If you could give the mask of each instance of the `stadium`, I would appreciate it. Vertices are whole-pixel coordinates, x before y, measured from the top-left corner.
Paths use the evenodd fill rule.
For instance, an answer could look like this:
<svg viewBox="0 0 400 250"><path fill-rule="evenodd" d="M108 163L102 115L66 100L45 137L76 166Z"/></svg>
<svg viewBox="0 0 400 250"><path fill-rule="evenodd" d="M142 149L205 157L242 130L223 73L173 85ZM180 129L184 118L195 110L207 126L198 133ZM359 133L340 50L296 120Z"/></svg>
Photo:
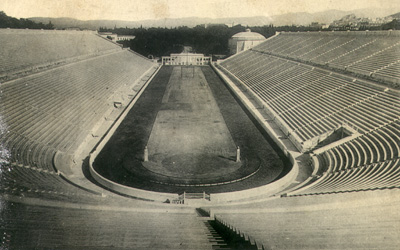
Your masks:
<svg viewBox="0 0 400 250"><path fill-rule="evenodd" d="M90 31L0 29L0 56L1 202L1 249L399 249L400 207L400 165L400 31L280 32L248 49L221 60L207 64L183 63L179 65L163 65Z"/></svg>

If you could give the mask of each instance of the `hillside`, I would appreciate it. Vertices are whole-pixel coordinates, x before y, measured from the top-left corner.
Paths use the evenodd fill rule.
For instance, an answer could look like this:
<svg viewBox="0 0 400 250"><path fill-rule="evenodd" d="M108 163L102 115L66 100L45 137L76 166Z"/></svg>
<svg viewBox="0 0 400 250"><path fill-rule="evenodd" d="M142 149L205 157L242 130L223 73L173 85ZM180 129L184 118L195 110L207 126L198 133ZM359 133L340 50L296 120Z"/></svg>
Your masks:
<svg viewBox="0 0 400 250"><path fill-rule="evenodd" d="M28 18L31 20L37 22L47 23L51 22L57 29L72 28L76 28L96 30L102 27L112 28L115 27L126 27L130 28L145 27L167 27L167 28L183 26L192 27L203 24L225 24L232 25L241 24L245 26L261 26L273 24L274 26L293 25L308 25L312 22L316 22L328 24L346 15L353 14L360 17L366 17L373 18L386 16L391 14L394 10L382 9L361 9L359 10L346 11L336 10L329 10L321 12L310 13L306 12L290 13L268 17L268 16L222 18L202 18L198 17L178 18L157 19L137 21L107 20L87 20L87 21L68 18L56 18L36 17Z"/></svg>
<svg viewBox="0 0 400 250"><path fill-rule="evenodd" d="M390 15L389 17L388 15L388 18L399 19L400 19L400 12L398 12L398 13Z"/></svg>
<svg viewBox="0 0 400 250"><path fill-rule="evenodd" d="M126 27L131 28L146 27L167 27L167 28L183 26L192 27L202 24L228 24L228 25L241 23L250 26L261 26L269 24L272 22L271 18L259 16L259 17L228 18L220 18L216 19L208 18L191 17L187 18L178 18L160 19L136 21L108 20L90 20L86 21L69 18L56 18L36 17L28 18L31 20L37 22L44 22L42 23L50 22L55 25L55 27L59 29L72 28L77 28L95 30L99 29L101 27L111 28L116 27Z"/></svg>

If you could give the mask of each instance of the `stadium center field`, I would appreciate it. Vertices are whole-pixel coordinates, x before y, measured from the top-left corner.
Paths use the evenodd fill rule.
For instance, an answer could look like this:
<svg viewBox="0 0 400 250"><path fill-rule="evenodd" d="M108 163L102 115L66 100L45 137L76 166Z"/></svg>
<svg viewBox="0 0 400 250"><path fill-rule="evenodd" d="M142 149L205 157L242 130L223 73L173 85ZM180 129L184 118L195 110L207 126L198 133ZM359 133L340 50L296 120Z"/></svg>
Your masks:
<svg viewBox="0 0 400 250"><path fill-rule="evenodd" d="M149 85L128 114L95 161L94 166L98 172L107 178L125 185L148 190L168 192L196 191L221 192L245 189L262 185L271 182L284 173L287 165L265 135L260 131L210 67L164 66ZM240 146L241 154L241 162L236 162L236 146ZM149 154L148 161L144 162L144 149L147 144Z"/></svg>

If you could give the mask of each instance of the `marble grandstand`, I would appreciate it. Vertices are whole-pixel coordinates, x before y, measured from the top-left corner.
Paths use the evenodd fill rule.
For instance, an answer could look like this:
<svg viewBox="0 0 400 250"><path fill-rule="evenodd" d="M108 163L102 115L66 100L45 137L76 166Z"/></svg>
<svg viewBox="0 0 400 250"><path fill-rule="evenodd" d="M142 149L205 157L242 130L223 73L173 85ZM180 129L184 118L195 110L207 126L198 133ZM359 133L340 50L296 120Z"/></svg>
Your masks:
<svg viewBox="0 0 400 250"><path fill-rule="evenodd" d="M196 200L177 204L161 203L166 194L132 189L128 195L120 195L98 185L88 171L89 155L109 131L117 124L157 73L161 66L92 32L12 30L0 30L0 137L1 249L216 249L229 248L254 249L397 249L399 244L400 215L399 211L400 161L400 94L398 89L400 81L400 33L396 31L378 32L281 33L252 48L211 66L258 123L272 138L294 165L288 174L271 184L242 191L213 194L193 195Z"/></svg>

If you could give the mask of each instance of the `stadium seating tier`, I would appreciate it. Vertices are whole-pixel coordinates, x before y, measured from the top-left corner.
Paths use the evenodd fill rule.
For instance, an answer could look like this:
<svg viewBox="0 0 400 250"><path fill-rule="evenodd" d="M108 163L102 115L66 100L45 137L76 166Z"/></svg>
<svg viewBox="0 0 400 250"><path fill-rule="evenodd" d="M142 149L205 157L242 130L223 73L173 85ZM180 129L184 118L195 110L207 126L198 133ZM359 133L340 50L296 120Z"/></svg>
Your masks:
<svg viewBox="0 0 400 250"><path fill-rule="evenodd" d="M399 51L398 32L317 32L300 33L280 33L249 50L233 56L221 62L220 67L229 75L237 80L259 98L275 117L283 121L283 131L288 131L286 135L295 134L296 145L303 145L302 151L312 151L309 142L322 140L323 136L344 127L349 127L359 136L343 144L328 148L317 156L321 168L326 172L310 185L302 188L293 194L324 193L395 187L400 186L400 178L397 174L398 164L399 141L400 95L399 91L373 81L373 77L369 80L359 79L350 74L336 72L326 68L327 65L333 69L342 69L367 76L379 74L387 78L400 78L398 69ZM363 180L363 176L370 180L368 186L356 180ZM369 175L376 170L386 171L377 175ZM368 172L363 169L374 169Z"/></svg>

